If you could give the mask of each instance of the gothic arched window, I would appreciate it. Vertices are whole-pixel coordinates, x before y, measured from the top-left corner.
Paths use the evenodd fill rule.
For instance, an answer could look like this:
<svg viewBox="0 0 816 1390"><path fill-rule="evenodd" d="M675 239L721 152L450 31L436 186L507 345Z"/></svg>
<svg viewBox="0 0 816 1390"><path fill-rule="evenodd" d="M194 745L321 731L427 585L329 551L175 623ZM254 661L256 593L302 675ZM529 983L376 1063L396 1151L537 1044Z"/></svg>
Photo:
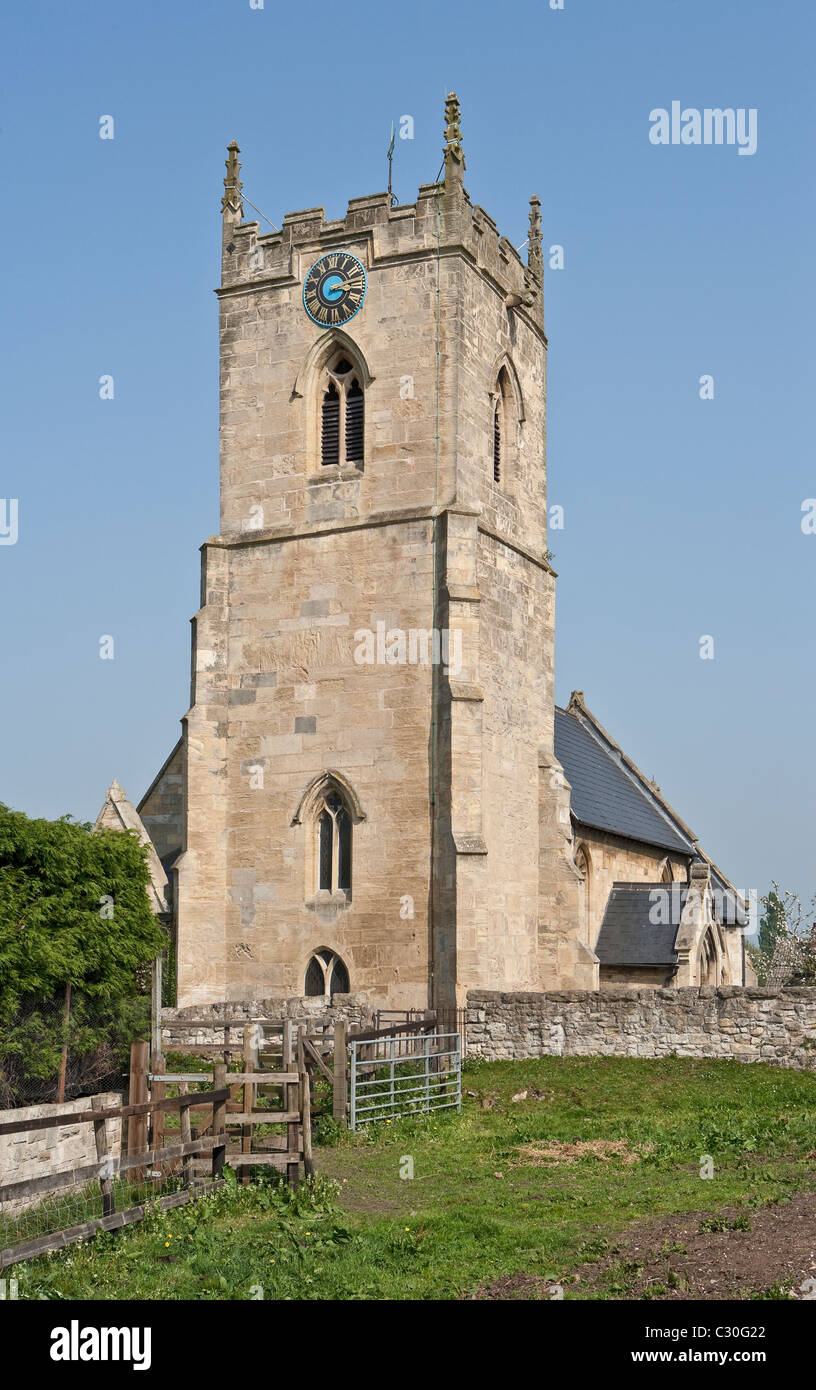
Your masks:
<svg viewBox="0 0 816 1390"><path fill-rule="evenodd" d="M304 789L291 822L292 826L302 826L304 833L302 844L305 900L307 907L336 915L352 902L353 840L356 825L366 820L366 814L352 785L342 772L326 769L314 777Z"/></svg>
<svg viewBox="0 0 816 1390"><path fill-rule="evenodd" d="M306 996L315 996L341 994L350 993L350 987L348 971L344 963L336 953L323 947L310 958L306 971L304 992Z"/></svg>
<svg viewBox="0 0 816 1390"><path fill-rule="evenodd" d="M499 371L494 389L491 394L492 411L491 438L493 481L497 484L509 480L509 471L515 459L519 421L516 397L507 367L503 366Z"/></svg>
<svg viewBox="0 0 816 1390"><path fill-rule="evenodd" d="M362 374L343 354L330 363L323 373L321 403L321 464L325 466L338 465L361 466L364 459L365 428L364 423L364 393L361 383Z"/></svg>
<svg viewBox="0 0 816 1390"><path fill-rule="evenodd" d="M498 399L494 404L493 423L493 476L496 483L500 483L501 473L501 404Z"/></svg>
<svg viewBox="0 0 816 1390"><path fill-rule="evenodd" d="M699 964L699 984L703 985L712 984L717 985L718 964L717 953L715 940L710 928L706 932L700 949Z"/></svg>
<svg viewBox="0 0 816 1390"><path fill-rule="evenodd" d="M316 823L317 833L317 889L332 892L342 891L349 899L351 894L352 848L352 820L343 798L331 784L318 802Z"/></svg>
<svg viewBox="0 0 816 1390"><path fill-rule="evenodd" d="M584 939L591 945L591 887L591 864L589 852L585 845L581 844L576 849L574 855L574 863L581 877L581 881L579 893L579 924Z"/></svg>

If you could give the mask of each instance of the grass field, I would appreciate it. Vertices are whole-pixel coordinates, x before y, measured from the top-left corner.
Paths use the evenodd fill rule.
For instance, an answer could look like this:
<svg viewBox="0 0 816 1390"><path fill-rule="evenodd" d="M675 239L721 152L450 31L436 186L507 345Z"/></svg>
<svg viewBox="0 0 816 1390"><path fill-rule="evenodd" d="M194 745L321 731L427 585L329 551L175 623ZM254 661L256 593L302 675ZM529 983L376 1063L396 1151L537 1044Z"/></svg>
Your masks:
<svg viewBox="0 0 816 1390"><path fill-rule="evenodd" d="M471 1063L465 1068L463 1113L382 1123L361 1134L340 1133L330 1120L319 1127L323 1143L314 1151L318 1180L295 1195L271 1182L235 1187L116 1234L14 1268L21 1298L266 1299L390 1299L553 1296L552 1284L560 1285L565 1298L691 1297L702 1267L713 1290L720 1264L746 1269L737 1297L787 1297L785 1271L804 1276L791 1235L803 1225L797 1204L816 1202L816 1075L725 1061L546 1058L512 1063ZM749 1259L762 1227L762 1259Z"/></svg>

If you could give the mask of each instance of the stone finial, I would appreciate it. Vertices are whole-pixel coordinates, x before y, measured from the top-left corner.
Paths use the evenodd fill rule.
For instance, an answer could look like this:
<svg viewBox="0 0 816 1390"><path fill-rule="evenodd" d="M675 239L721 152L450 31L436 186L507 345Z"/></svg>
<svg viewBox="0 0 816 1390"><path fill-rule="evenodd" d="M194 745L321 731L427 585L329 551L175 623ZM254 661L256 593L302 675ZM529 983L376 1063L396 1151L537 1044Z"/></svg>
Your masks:
<svg viewBox="0 0 816 1390"><path fill-rule="evenodd" d="M530 200L528 247L528 267L540 284L543 278L543 256L542 245L541 202L537 195L533 195Z"/></svg>
<svg viewBox="0 0 816 1390"><path fill-rule="evenodd" d="M242 185L240 177L240 170L241 166L238 158L240 148L234 140L228 145L228 157L226 163L226 176L224 180L224 195L222 199L221 209L224 216L230 215L234 221L239 221L243 218Z"/></svg>
<svg viewBox="0 0 816 1390"><path fill-rule="evenodd" d="M710 865L705 861L698 857L692 861L690 868L690 880L699 886L710 882Z"/></svg>
<svg viewBox="0 0 816 1390"><path fill-rule="evenodd" d="M462 143L462 137L460 123L460 106L456 94L451 91L446 98L445 109L444 181L447 187L462 186L464 170L466 166Z"/></svg>

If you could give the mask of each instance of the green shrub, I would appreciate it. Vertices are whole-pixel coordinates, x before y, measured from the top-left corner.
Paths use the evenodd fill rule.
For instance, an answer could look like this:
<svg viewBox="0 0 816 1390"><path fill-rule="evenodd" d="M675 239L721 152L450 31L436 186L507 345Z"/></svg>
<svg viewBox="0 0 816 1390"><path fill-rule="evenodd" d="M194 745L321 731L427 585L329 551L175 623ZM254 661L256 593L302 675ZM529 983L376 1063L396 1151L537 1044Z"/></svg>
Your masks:
<svg viewBox="0 0 816 1390"><path fill-rule="evenodd" d="M64 817L56 821L34 820L0 805L0 1105L52 1098L64 1044L68 1046L71 1094L94 1088L126 1066L127 1044L144 1033L149 1020L149 1001L144 997L149 981L149 963L164 945L164 934L150 907L146 889L149 879L145 852L134 834L109 830L91 834L91 827ZM70 1014L65 1025L66 986L71 986Z"/></svg>

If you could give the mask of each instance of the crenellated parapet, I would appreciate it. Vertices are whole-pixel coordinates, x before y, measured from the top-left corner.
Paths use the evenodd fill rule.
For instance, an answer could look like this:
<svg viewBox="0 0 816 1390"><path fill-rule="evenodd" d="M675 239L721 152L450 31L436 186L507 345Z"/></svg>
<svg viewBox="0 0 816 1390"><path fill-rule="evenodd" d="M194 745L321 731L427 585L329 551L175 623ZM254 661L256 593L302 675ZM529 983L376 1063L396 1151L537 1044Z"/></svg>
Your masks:
<svg viewBox="0 0 816 1390"><path fill-rule="evenodd" d="M224 201L225 230L221 296L258 288L301 283L305 268L325 252L342 246L353 251L370 272L398 257L425 260L460 254L468 258L502 298L509 298L513 309L525 316L541 332L541 267L534 251L528 264L484 208L472 203L461 181L464 165L457 103L451 94L446 109L445 178L439 182L421 185L415 202L391 207L389 193L383 192L350 199L344 218L327 220L322 206L285 213L280 232L263 233L259 222L236 223L236 206L240 196L236 145L230 147L227 196Z"/></svg>

